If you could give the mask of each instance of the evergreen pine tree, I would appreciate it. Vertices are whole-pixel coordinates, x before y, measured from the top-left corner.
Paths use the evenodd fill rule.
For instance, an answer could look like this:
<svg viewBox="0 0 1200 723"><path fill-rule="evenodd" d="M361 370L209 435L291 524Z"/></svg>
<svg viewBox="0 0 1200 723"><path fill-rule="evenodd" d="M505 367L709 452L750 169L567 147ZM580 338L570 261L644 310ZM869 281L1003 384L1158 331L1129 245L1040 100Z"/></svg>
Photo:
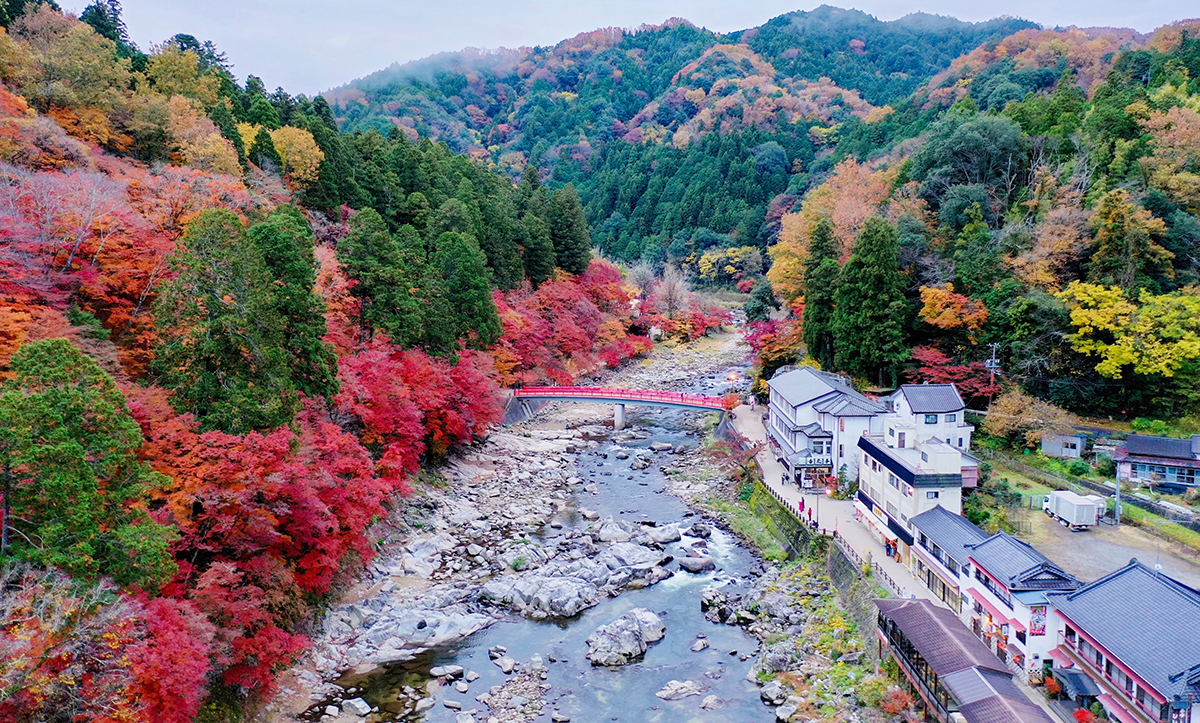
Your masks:
<svg viewBox="0 0 1200 723"><path fill-rule="evenodd" d="M321 297L313 292L316 275L316 262L313 249L313 237L307 220L295 206L282 206L271 213L265 221L249 228L247 234L257 247L274 281L274 310L283 323L281 331L284 347L290 354L291 379L296 388L307 395L331 397L337 393L338 388L336 356L332 347L323 340L326 332L325 305Z"/></svg>
<svg viewBox="0 0 1200 723"><path fill-rule="evenodd" d="M837 368L874 381L880 386L896 383L899 366L908 356L903 337L905 314L904 280L899 267L897 232L891 224L879 217L873 217L867 220L839 277L833 321L835 348L835 361Z"/></svg>
<svg viewBox="0 0 1200 723"><path fill-rule="evenodd" d="M243 139L236 127L236 122L224 99L220 99L209 114L210 118L220 131L222 136L231 142L237 152L239 161L245 170L247 163L247 153Z"/></svg>
<svg viewBox="0 0 1200 723"><path fill-rule="evenodd" d="M170 262L177 277L164 285L153 309L161 341L152 368L163 385L176 391L171 401L179 411L196 414L205 430L217 429L233 434L267 429L290 423L299 405L291 377L289 353L283 348L284 321L275 310L273 279L256 245L247 238L239 218L227 209L206 210L190 223Z"/></svg>
<svg viewBox="0 0 1200 723"><path fill-rule="evenodd" d="M957 240L954 255L957 288L963 293L969 296L979 296L991 290L995 283L1004 277L1004 265L1001 259L998 248L985 221L979 204L975 204L965 212L969 220L962 230Z"/></svg>
<svg viewBox="0 0 1200 723"><path fill-rule="evenodd" d="M253 125L259 125L271 130L277 130L282 126L279 115L276 109L264 95L259 94L252 97L246 116L246 121Z"/></svg>
<svg viewBox="0 0 1200 723"><path fill-rule="evenodd" d="M258 131L248 153L250 161L261 169L270 173L280 173L283 165L281 158L276 149L270 134L266 128L262 127Z"/></svg>
<svg viewBox="0 0 1200 723"><path fill-rule="evenodd" d="M109 577L122 585L136 585L153 593L176 572L169 548L176 531L154 522L144 510L147 491L168 481L136 457L142 443L141 430L129 413L124 396L109 375L65 338L27 342L9 360L10 379L0 387L0 487L3 507L0 557L6 565L13 557L82 578Z"/></svg>
<svg viewBox="0 0 1200 723"><path fill-rule="evenodd" d="M537 215L530 213L523 217L522 222L524 249L524 264L525 274L534 289L553 277L556 264L554 247L545 223Z"/></svg>
<svg viewBox="0 0 1200 723"><path fill-rule="evenodd" d="M747 322L761 322L768 321L772 310L780 309L780 303L776 298L770 281L764 276L759 279L755 285L750 298L743 307L746 314Z"/></svg>
<svg viewBox="0 0 1200 723"><path fill-rule="evenodd" d="M549 203L547 224L554 247L558 266L569 273L578 275L585 271L591 259L591 239L585 215L577 193L572 184L568 184L553 193Z"/></svg>
<svg viewBox="0 0 1200 723"><path fill-rule="evenodd" d="M822 218L814 225L809 242L809 255L805 265L804 280L805 302L803 314L803 338L809 354L825 368L832 368L834 361L834 312L839 275L841 271L838 261L838 253L831 222L826 218Z"/></svg>
<svg viewBox="0 0 1200 723"><path fill-rule="evenodd" d="M455 321L457 339L465 339L473 348L485 348L495 342L501 334L501 327L491 288L485 257L474 238L467 234L448 232L442 234L436 242L437 252L435 263L445 283L446 297L450 311Z"/></svg>

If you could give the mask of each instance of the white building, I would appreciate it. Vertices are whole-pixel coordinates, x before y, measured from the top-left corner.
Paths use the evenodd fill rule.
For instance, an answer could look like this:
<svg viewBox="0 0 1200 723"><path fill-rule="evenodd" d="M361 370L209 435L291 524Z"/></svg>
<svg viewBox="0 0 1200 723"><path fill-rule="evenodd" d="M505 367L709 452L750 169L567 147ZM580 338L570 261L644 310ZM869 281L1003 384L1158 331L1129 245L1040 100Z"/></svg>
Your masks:
<svg viewBox="0 0 1200 723"><path fill-rule="evenodd" d="M910 384L902 386L884 399L891 411L882 422L887 445L898 449L915 448L930 440L938 440L964 453L969 450L974 427L965 421L965 405L954 384ZM970 488L975 486L977 479L978 461L967 455L963 469L963 486Z"/></svg>
<svg viewBox="0 0 1200 723"><path fill-rule="evenodd" d="M1002 531L980 542L965 545L970 568L962 570L961 581L963 596L962 619L983 640L1014 670L1038 676L1058 642L1048 628L1048 593L1076 590L1082 583L1030 546Z"/></svg>
<svg viewBox="0 0 1200 723"><path fill-rule="evenodd" d="M844 466L849 479L854 479L858 473L857 441L860 436L878 428L878 420L886 411L885 407L855 391L847 381L841 377L807 367L778 372L768 383L770 394L767 429L770 446L792 481L806 487L822 486L827 477L836 476Z"/></svg>

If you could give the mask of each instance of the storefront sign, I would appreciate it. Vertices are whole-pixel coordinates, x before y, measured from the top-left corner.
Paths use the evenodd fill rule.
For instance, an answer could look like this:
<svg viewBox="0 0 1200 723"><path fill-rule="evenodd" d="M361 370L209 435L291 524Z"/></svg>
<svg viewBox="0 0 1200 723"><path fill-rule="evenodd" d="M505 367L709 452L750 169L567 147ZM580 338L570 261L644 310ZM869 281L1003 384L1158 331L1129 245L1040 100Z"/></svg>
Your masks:
<svg viewBox="0 0 1200 723"><path fill-rule="evenodd" d="M1029 608L1031 613L1029 631L1029 636L1044 636L1046 633L1047 609L1047 605L1033 605Z"/></svg>

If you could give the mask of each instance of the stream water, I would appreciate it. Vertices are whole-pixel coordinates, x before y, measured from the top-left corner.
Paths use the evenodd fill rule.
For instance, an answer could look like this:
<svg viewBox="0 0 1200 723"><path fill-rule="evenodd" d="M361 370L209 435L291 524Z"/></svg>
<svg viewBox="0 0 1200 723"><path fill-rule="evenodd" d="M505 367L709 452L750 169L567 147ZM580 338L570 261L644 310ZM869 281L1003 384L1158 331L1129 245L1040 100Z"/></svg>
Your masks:
<svg viewBox="0 0 1200 723"><path fill-rule="evenodd" d="M523 662L540 655L549 670L542 714L537 720L549 721L552 709L578 722L621 721L669 722L774 720L773 712L760 702L758 686L747 679L759 642L736 626L713 624L705 619L700 608L700 594L708 586L723 585L739 592L750 587L754 556L729 534L715 528L705 542L689 536L667 546L667 553L682 557L690 545L705 544L718 569L700 576L677 570L671 579L606 600L570 620L554 623L515 618L498 623L455 646L401 666L395 666L364 676L345 675L339 683L398 719L442 723L455 721L459 712L443 706L445 701L459 702L463 711L476 711L475 721L487 721L486 708L474 698L508 678L488 657L490 646L506 646L508 656ZM631 406L628 417L648 438L619 444L608 440L578 456L578 475L599 485L599 494L581 494L577 504L625 521L653 520L659 524L678 523L684 531L699 519L681 500L662 491L667 479L657 465L671 463L660 455L648 470L631 470L637 452L656 442L699 444L699 439L683 425L684 411ZM666 626L665 638L651 645L641 661L618 668L593 667L587 657L586 638L601 625L638 606L659 614ZM436 707L420 715L410 714L398 701L397 693L403 686L422 687L430 680L430 667L454 664L479 674L466 693L458 693L452 685L438 689ZM665 702L654 695L670 680L693 681L705 688L703 695ZM721 395L729 385L724 373L695 381L687 390ZM546 527L547 537L565 533L576 526L586 526L571 504L561 515L562 530ZM724 710L708 711L700 709L702 697L715 694L725 702ZM705 635L710 647L697 653L690 650L700 634ZM628 451L629 459L616 459L616 452Z"/></svg>

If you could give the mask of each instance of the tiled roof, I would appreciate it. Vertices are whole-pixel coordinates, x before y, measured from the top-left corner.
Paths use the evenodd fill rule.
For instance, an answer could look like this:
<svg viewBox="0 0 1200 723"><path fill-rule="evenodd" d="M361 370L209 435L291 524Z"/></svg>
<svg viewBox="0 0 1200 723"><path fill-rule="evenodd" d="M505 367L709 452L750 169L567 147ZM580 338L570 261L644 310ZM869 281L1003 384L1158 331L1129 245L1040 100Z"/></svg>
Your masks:
<svg viewBox="0 0 1200 723"><path fill-rule="evenodd" d="M1133 455L1190 460L1194 459L1193 449L1194 445L1193 439L1180 439L1130 434L1124 446L1128 454Z"/></svg>
<svg viewBox="0 0 1200 723"><path fill-rule="evenodd" d="M1054 723L1053 719L1027 698L1013 681L1012 674L998 657L984 644L949 610L935 605L931 601L912 599L879 599L874 602L882 615L892 620L940 680L945 689L952 695L967 723Z"/></svg>
<svg viewBox="0 0 1200 723"><path fill-rule="evenodd" d="M966 545L967 553L974 562L1011 591L1030 590L1071 590L1082 584L1071 575L1060 568L1031 546L1003 532L999 532L980 542Z"/></svg>
<svg viewBox="0 0 1200 723"><path fill-rule="evenodd" d="M1200 623L1200 592L1140 563L1135 558L1126 566L1072 592L1047 593L1050 604L1116 658L1169 699L1175 695L1200 695Z"/></svg>
<svg viewBox="0 0 1200 723"><path fill-rule="evenodd" d="M1043 710L1029 700L1017 688L1015 694L1011 693L990 697L971 703L961 705L959 711L968 723L1055 723L1053 719Z"/></svg>
<svg viewBox="0 0 1200 723"><path fill-rule="evenodd" d="M909 522L916 529L922 532L933 542L960 565L966 565L968 553L964 546L985 540L987 536L984 532L965 518L939 505L911 518Z"/></svg>
<svg viewBox="0 0 1200 723"><path fill-rule="evenodd" d="M868 399L856 391L841 377L807 367L802 367L780 374L776 374L768 383L771 390L779 394L791 405L795 407L802 406L811 402L816 409L819 404L823 408L818 410L844 416L871 416L886 411L883 406Z"/></svg>
<svg viewBox="0 0 1200 723"><path fill-rule="evenodd" d="M879 599L874 602L882 614L893 621L929 665L935 674L942 676L969 668L976 667L1011 676L1005 664L964 625L952 611L939 607L926 600L914 599Z"/></svg>
<svg viewBox="0 0 1200 723"><path fill-rule="evenodd" d="M903 394L911 410L917 414L929 414L960 411L966 407L953 384L909 384L900 387L897 393Z"/></svg>

